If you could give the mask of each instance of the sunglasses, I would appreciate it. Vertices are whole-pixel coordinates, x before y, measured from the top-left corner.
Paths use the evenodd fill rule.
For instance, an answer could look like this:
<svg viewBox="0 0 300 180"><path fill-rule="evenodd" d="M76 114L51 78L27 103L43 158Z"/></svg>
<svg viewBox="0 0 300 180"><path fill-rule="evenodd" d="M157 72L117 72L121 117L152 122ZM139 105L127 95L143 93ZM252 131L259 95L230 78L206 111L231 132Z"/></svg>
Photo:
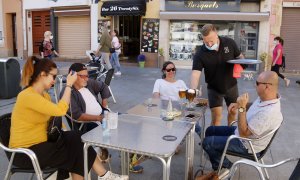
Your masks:
<svg viewBox="0 0 300 180"><path fill-rule="evenodd" d="M56 79L57 75L57 74L48 73L51 75L52 75L54 81Z"/></svg>
<svg viewBox="0 0 300 180"><path fill-rule="evenodd" d="M272 83L268 83L256 81L256 86L259 86L261 84L268 85L272 85Z"/></svg>
<svg viewBox="0 0 300 180"><path fill-rule="evenodd" d="M77 74L78 77L79 75L79 77L84 79L85 78L89 78L89 75L83 75Z"/></svg>
<svg viewBox="0 0 300 180"><path fill-rule="evenodd" d="M166 69L167 72L176 71L176 68L172 68L170 69Z"/></svg>

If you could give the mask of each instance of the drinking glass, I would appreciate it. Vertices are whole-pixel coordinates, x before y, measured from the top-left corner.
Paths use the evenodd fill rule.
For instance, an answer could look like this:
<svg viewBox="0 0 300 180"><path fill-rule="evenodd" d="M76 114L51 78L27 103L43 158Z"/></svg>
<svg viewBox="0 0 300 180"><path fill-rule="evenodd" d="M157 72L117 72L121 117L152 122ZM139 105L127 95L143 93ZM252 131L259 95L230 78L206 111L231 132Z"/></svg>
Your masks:
<svg viewBox="0 0 300 180"><path fill-rule="evenodd" d="M118 112L110 112L109 114L108 121L108 125L109 129L117 129L118 125Z"/></svg>
<svg viewBox="0 0 300 180"><path fill-rule="evenodd" d="M186 98L188 101L187 109L190 110L192 110L193 109L192 104L193 101L196 96L196 91L193 89L188 89L186 92Z"/></svg>
<svg viewBox="0 0 300 180"><path fill-rule="evenodd" d="M180 104L181 110L183 109L184 101L186 97L186 90L184 89L179 89Z"/></svg>

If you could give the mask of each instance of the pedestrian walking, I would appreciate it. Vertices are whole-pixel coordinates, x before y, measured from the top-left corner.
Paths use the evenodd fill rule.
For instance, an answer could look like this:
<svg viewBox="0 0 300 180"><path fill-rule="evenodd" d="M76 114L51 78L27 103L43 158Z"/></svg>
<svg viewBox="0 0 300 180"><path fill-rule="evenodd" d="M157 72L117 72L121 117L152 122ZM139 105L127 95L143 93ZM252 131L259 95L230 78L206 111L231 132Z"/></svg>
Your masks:
<svg viewBox="0 0 300 180"><path fill-rule="evenodd" d="M54 45L52 39L53 41L53 36L51 32L52 31L46 31L44 34L44 39L41 44L39 48L40 54L42 58L46 58L51 59L56 56L59 56L58 52L55 50Z"/></svg>
<svg viewBox="0 0 300 180"><path fill-rule="evenodd" d="M121 44L119 42L118 35L118 31L116 30L114 30L110 32L112 39L111 45L112 43L112 48L114 48L115 52L114 51L111 55L110 61L113 68L116 69L117 73L116 71L115 75L119 75L120 76L121 74L119 58L119 56L121 52Z"/></svg>

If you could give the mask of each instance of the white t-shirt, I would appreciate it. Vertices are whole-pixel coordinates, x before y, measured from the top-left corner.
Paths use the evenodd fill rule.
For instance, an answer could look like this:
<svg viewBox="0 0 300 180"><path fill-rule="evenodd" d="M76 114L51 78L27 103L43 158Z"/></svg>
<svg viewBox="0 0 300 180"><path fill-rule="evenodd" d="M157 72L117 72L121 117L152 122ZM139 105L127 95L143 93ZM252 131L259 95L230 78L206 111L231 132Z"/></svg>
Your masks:
<svg viewBox="0 0 300 180"><path fill-rule="evenodd" d="M91 115L97 115L97 116L101 114L102 113L102 109L100 105L97 101L95 97L87 88L84 87L79 90L79 91L83 98L85 102L86 106L86 112L84 113Z"/></svg>
<svg viewBox="0 0 300 180"><path fill-rule="evenodd" d="M273 130L278 128L281 124L283 120L283 116L281 112L280 98L277 99L266 101L261 102L261 98L257 98L253 103L247 112L247 115L246 115L248 127L252 134L249 138L258 138L263 136L267 134ZM259 141L254 141L252 142L255 152L259 152L265 149L269 143L272 137L273 136L270 136L266 138ZM244 144L248 149L250 153L250 147L246 141ZM235 131L235 135L239 135L238 127Z"/></svg>
<svg viewBox="0 0 300 180"><path fill-rule="evenodd" d="M167 81L163 79L157 79L154 85L153 92L154 93L158 92L160 94L160 98L164 100L169 100L169 99L177 101L180 99L179 94L179 90L182 89L187 89L187 87L183 80L177 80L177 81L172 83Z"/></svg>
<svg viewBox="0 0 300 180"><path fill-rule="evenodd" d="M119 40L115 35L112 40L112 44L115 49L116 47L116 50L115 51L119 53L121 53L121 43L120 45Z"/></svg>

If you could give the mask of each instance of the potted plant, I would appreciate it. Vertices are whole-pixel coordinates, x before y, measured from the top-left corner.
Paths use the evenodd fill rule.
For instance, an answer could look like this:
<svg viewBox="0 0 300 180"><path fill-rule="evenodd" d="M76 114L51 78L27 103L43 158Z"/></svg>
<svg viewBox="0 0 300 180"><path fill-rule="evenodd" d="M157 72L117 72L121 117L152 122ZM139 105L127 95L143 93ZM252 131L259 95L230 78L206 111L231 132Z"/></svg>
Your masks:
<svg viewBox="0 0 300 180"><path fill-rule="evenodd" d="M262 52L259 56L259 58L262 62L262 63L259 68L260 73L261 72L265 71L268 65L267 58L268 58L268 54L266 52Z"/></svg>
<svg viewBox="0 0 300 180"><path fill-rule="evenodd" d="M145 55L141 54L140 54L137 59L138 60L139 66L140 68L144 68L145 64L145 59L146 59Z"/></svg>
<svg viewBox="0 0 300 180"><path fill-rule="evenodd" d="M159 68L163 68L162 67L164 63L164 49L163 48L159 48L158 51L159 57L158 61L159 60L158 64Z"/></svg>

